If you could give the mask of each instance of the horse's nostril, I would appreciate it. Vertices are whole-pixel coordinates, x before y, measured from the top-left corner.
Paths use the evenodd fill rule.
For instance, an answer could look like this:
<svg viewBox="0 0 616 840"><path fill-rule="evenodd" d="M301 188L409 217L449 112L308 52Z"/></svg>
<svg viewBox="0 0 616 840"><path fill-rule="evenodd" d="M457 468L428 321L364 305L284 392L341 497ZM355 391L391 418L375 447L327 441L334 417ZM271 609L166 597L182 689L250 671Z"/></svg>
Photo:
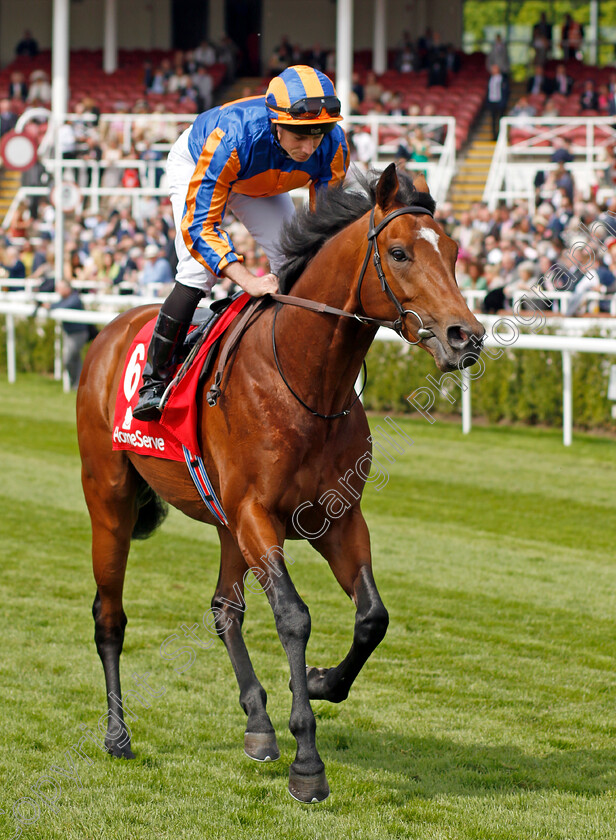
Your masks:
<svg viewBox="0 0 616 840"><path fill-rule="evenodd" d="M449 326L447 330L447 338L450 345L455 348L459 348L465 346L469 340L469 334L459 325Z"/></svg>

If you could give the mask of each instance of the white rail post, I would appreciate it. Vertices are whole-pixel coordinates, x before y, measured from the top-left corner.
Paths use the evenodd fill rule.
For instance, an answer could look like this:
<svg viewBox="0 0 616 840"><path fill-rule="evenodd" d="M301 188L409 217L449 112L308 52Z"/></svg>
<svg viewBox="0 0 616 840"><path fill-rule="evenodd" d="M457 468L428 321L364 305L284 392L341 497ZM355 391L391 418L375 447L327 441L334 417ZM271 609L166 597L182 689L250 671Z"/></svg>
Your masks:
<svg viewBox="0 0 616 840"><path fill-rule="evenodd" d="M8 382L13 384L16 380L16 363L15 340L15 330L14 315L7 313L6 316L6 332L7 354L7 364Z"/></svg>
<svg viewBox="0 0 616 840"><path fill-rule="evenodd" d="M471 430L472 426L471 397L471 380L467 367L461 370L462 378L462 430L463 434L469 434Z"/></svg>
<svg viewBox="0 0 616 840"><path fill-rule="evenodd" d="M353 43L353 22L354 0L337 0L336 21L336 90L342 106L342 115L346 118L350 113L350 104L351 82L353 59L352 47Z"/></svg>
<svg viewBox="0 0 616 840"><path fill-rule="evenodd" d="M62 379L62 329L60 321L56 321L54 331L54 378L57 382Z"/></svg>
<svg viewBox="0 0 616 840"><path fill-rule="evenodd" d="M565 446L571 446L572 442L572 370L571 351L563 349L562 354L563 384L563 442Z"/></svg>

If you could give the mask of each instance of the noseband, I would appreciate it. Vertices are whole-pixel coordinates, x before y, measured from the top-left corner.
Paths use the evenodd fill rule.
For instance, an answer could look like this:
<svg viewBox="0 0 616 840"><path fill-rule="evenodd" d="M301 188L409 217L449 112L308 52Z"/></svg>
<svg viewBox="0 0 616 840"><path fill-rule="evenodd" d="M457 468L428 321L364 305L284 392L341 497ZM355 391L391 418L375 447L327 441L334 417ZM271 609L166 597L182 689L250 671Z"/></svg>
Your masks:
<svg viewBox="0 0 616 840"><path fill-rule="evenodd" d="M382 219L378 225L374 227L375 208L372 208L370 216L370 226L367 236L369 243L359 276L357 291L357 299L360 311L364 311L361 299L361 293L362 283L365 275L372 251L374 251L373 261L382 289L388 296L395 306L399 316L393 323L387 323L408 344L415 345L428 338L433 337L434 333L429 329L425 328L421 316L415 311L411 309L404 309L392 290L384 273L377 240L378 235L392 220L401 215L408 214L426 214L433 218L433 214L427 209L416 206L407 206L394 211ZM408 340L403 334L402 330L404 318L408 314L412 314L418 321L421 327L417 330L418 340L414 342ZM374 323L376 319L357 315L360 320Z"/></svg>

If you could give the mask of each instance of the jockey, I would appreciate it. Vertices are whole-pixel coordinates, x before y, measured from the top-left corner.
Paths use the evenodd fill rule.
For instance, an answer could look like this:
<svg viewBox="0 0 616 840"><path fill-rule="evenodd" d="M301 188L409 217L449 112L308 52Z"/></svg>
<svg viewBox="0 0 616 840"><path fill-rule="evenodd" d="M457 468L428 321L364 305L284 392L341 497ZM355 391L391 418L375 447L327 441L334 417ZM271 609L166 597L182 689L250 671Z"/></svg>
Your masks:
<svg viewBox="0 0 616 840"><path fill-rule="evenodd" d="M182 345L199 300L221 279L227 278L256 298L278 291L277 271L285 260L278 244L281 227L295 212L289 190L309 186L312 207L317 191L342 183L348 166L348 146L340 122L340 103L330 78L310 66L290 66L270 82L265 95L240 99L202 113L174 144L167 160L167 178L176 229L175 244L178 260L174 287L162 305L149 346L139 398L132 415L141 421L160 418L159 405L174 366L177 348ZM270 263L270 273L258 278L247 269L221 224L228 207L265 251Z"/></svg>

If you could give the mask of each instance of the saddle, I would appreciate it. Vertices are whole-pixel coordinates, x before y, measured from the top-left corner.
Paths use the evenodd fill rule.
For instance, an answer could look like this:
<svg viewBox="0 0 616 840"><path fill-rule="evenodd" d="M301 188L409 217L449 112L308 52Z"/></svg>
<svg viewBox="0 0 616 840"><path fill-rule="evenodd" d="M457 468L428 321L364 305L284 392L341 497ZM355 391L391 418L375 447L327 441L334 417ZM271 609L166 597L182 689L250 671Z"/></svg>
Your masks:
<svg viewBox="0 0 616 840"><path fill-rule="evenodd" d="M155 320L146 323L135 337L128 351L118 389L114 417L113 447L173 460L184 460L183 447L187 447L190 452L200 454L197 429L198 416L197 395L200 386L211 373L212 364L229 327L233 322L233 329L220 356L224 366L231 352L230 345L236 347L238 339L254 309L255 300L244 294L215 303L210 309L199 310L182 350L183 360L165 394L162 414L159 420L139 421L131 415L138 398L138 386Z"/></svg>
<svg viewBox="0 0 616 840"><path fill-rule="evenodd" d="M174 377L163 395L162 404L163 410L171 389L177 385L191 367L204 344L208 343L206 354L200 364L198 380L200 385L207 379L211 371L213 361L218 352L222 338L226 330L221 331L213 341L208 341L209 336L214 332L216 325L230 306L243 297L243 293L215 301L209 307L196 310L191 323L194 329L190 330L178 356L183 360ZM207 395L208 404L213 407L222 393L221 386L222 376L229 359L236 349L240 339L254 311L261 302L253 299L244 303L242 314L238 318L225 350L220 359L215 380Z"/></svg>

